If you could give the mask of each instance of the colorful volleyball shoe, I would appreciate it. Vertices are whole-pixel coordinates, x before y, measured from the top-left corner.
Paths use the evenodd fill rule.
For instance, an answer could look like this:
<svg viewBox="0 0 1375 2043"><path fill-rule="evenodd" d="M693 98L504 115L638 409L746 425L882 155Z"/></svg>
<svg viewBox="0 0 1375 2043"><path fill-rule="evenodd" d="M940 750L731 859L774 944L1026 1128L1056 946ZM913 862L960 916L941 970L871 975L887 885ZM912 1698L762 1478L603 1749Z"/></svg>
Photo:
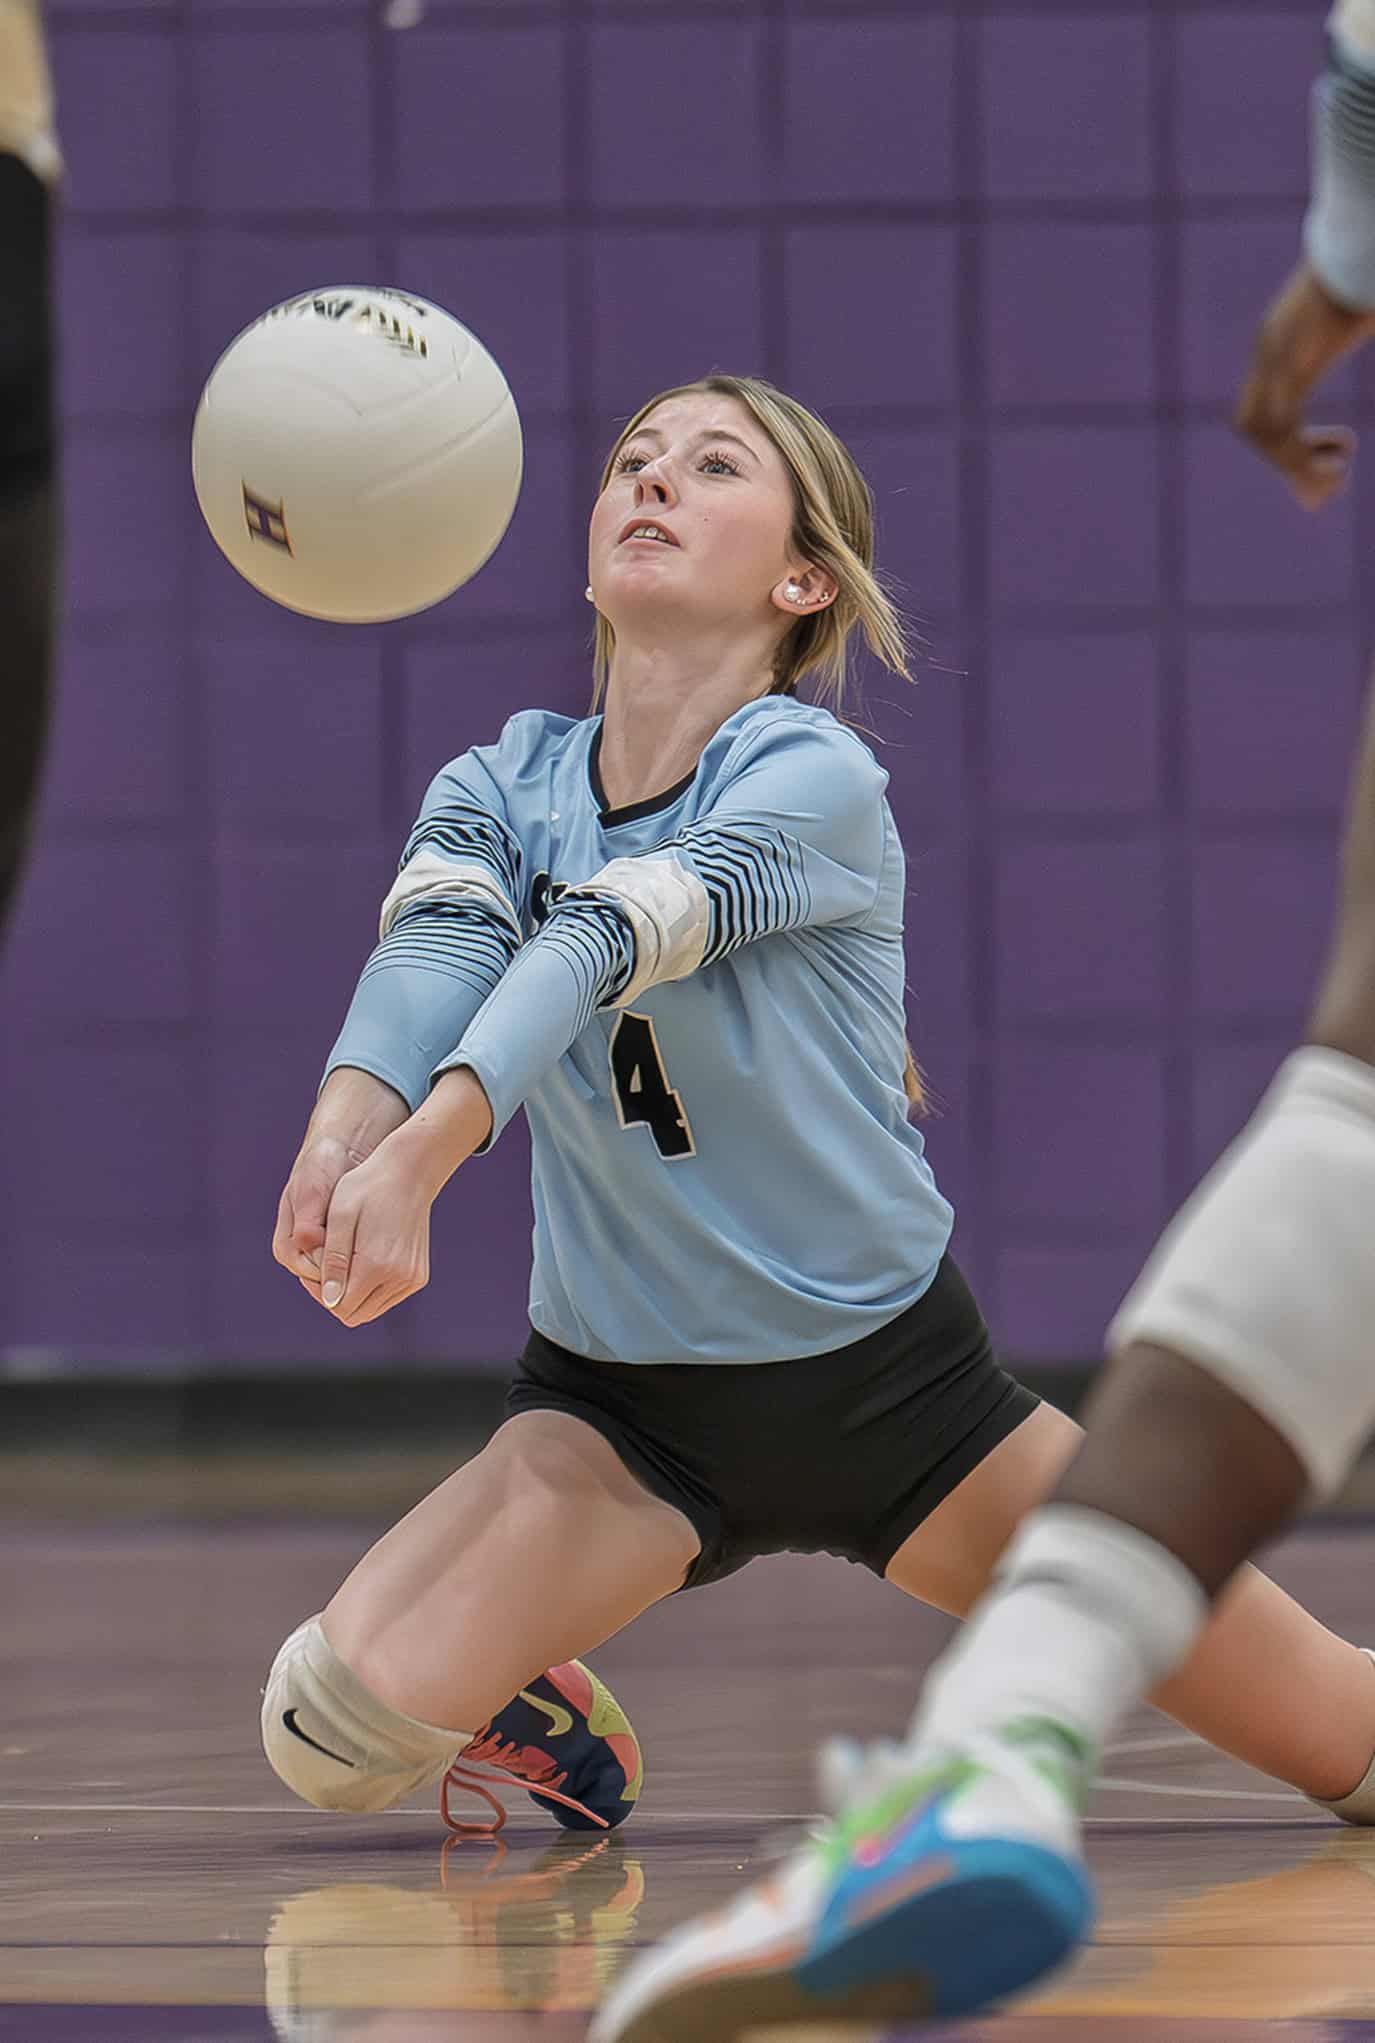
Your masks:
<svg viewBox="0 0 1375 2043"><path fill-rule="evenodd" d="M588 2032L591 2043L731 2043L751 2030L843 2022L888 2022L969 2012L1029 1984L1060 1963L1086 1934L1094 1911L1078 1843L1077 1804L1087 1772L1087 1753L1072 1733L1038 1719L949 1751L887 1746L870 1754L835 1825L719 1913L689 1925L627 1969Z"/></svg>
<svg viewBox="0 0 1375 2043"><path fill-rule="evenodd" d="M491 1791L491 1786L520 1784L567 1829L605 1831L623 1823L639 1798L644 1778L643 1756L632 1726L610 1691L584 1663L574 1660L550 1669L536 1679L478 1731L449 1768L441 1787L441 1810L446 1824L456 1835L494 1835L506 1821L506 1810ZM450 1813L450 1794L457 1789L471 1790L488 1803L495 1817L467 1823Z"/></svg>
<svg viewBox="0 0 1375 2043"><path fill-rule="evenodd" d="M943 2016L967 2013L1019 1991L1060 1965L1086 1937L1094 1917L1093 1895L1082 1860L1078 1814L1091 1779L1092 1753L1086 1741L1056 1720L1022 1718L945 1751L885 1753L845 1815L829 1848L828 1891L815 1936L796 1973L803 1989L836 2001L876 1980L905 1975L920 1989L924 2012Z"/></svg>
<svg viewBox="0 0 1375 2043"><path fill-rule="evenodd" d="M800 1849L720 1911L688 1924L648 1953L632 1961L613 1988L590 2026L587 2043L729 2043L751 2031L823 2023L838 2005L803 1989L797 1973L814 1940L829 1889L824 1851L811 1844ZM910 2015L915 2004L905 1982L846 1996L843 2015L883 2023Z"/></svg>

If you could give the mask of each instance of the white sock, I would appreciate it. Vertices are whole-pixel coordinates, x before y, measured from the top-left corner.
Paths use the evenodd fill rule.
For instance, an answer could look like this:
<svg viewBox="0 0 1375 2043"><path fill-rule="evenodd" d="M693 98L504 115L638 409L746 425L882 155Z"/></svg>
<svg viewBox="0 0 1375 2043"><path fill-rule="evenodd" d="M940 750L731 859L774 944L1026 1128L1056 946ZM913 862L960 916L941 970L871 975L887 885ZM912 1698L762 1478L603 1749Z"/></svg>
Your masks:
<svg viewBox="0 0 1375 2043"><path fill-rule="evenodd" d="M1210 1613L1202 1587L1181 1562L1151 1538L1103 1513L1054 1503L1035 1512L1016 1535L965 1631L929 1676L911 1733L925 1742L957 1744L971 1730L990 1730L1019 1718L1049 1718L1073 1731L1096 1755L1121 1718L1185 1658Z"/></svg>

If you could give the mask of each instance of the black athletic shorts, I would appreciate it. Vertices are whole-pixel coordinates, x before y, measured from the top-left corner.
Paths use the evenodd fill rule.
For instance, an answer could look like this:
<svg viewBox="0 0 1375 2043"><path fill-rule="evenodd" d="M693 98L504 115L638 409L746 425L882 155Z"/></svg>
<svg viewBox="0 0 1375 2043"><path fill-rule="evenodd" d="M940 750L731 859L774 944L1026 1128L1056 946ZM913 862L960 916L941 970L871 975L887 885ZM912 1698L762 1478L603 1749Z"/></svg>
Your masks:
<svg viewBox="0 0 1375 2043"><path fill-rule="evenodd" d="M826 1551L865 1565L880 1575L911 1532L1040 1402L998 1366L977 1303L948 1254L923 1298L877 1332L843 1348L802 1359L750 1365L606 1363L577 1356L533 1331L507 1393L506 1416L543 1409L566 1412L599 1431L644 1486L685 1515L698 1533L702 1549L681 1586L687 1589L720 1579L766 1553Z"/></svg>

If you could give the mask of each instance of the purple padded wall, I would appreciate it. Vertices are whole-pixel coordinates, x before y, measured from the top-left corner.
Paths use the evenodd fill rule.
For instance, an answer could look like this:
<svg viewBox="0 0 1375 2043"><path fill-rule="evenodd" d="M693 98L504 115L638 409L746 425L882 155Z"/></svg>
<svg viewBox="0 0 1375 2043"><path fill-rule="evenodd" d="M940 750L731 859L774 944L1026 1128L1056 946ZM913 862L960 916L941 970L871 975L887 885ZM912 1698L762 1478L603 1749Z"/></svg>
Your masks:
<svg viewBox="0 0 1375 2043"><path fill-rule="evenodd" d="M1305 184L1306 87L1321 57L1321 7L808 0L431 0L423 26L394 34L365 0L61 0L50 8L69 180L60 254L70 589L60 706L39 844L3 969L0 1354L156 1365L501 1361L519 1341L527 1257L524 1139L516 1129L441 1202L431 1289L375 1327L344 1334L268 1259L273 1208L406 826L431 770L528 702L578 709L589 671L582 533L599 462L616 423L653 389L718 365L780 380L846 434L877 490L883 565L904 585L932 648L919 690L872 687L911 861L912 1031L943 1105L929 1149L960 1211L957 1245L1009 1355L1085 1359L1157 1227L1245 1114L1294 1032L1327 926L1335 824L1370 603L1354 543L1375 479L1363 468L1352 501L1308 521L1225 425L1254 318L1294 253ZM270 301L315 284L374 279L435 296L478 329L508 370L528 431L528 480L510 535L479 579L435 613L385 630L329 628L279 612L235 579L202 530L189 484L188 421L218 349ZM1370 414L1366 362L1333 388L1336 416Z"/></svg>

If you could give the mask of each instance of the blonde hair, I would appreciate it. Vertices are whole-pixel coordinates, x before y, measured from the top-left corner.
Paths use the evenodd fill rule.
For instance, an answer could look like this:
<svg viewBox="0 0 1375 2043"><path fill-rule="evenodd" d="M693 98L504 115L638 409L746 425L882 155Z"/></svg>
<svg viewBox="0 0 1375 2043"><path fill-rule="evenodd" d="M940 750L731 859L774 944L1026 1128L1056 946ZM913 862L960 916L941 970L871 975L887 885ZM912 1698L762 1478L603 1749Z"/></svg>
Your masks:
<svg viewBox="0 0 1375 2043"><path fill-rule="evenodd" d="M612 480L621 450L660 404L680 396L710 394L733 398L746 407L780 454L793 483L794 519L788 542L791 554L829 572L837 584L837 596L825 609L792 622L774 656L771 693L795 694L802 680L811 679L810 694L843 718L846 711L849 648L853 632L860 629L872 654L891 671L911 682L910 653L902 620L874 567L874 510L871 490L848 449L825 422L790 396L762 379L713 373L695 382L663 390L645 402L624 427L606 459L597 494ZM598 611L594 637L593 711L597 708L609 678L616 637L611 623ZM925 1111L926 1090L909 1042L902 1081L910 1109Z"/></svg>
<svg viewBox="0 0 1375 2043"><path fill-rule="evenodd" d="M815 676L811 694L843 716L850 640L858 627L875 657L892 671L911 681L910 656L902 621L873 567L874 517L871 489L845 445L823 421L787 394L761 379L714 373L696 382L662 391L643 404L621 432L605 463L598 493L610 482L621 450L658 406L681 395L712 394L734 398L747 408L779 452L792 478L795 510L788 549L798 557L826 570L836 579L838 594L830 606L792 622L775 655L772 693L794 693L804 677ZM611 623L598 613L594 647L594 708L607 682L615 640Z"/></svg>

